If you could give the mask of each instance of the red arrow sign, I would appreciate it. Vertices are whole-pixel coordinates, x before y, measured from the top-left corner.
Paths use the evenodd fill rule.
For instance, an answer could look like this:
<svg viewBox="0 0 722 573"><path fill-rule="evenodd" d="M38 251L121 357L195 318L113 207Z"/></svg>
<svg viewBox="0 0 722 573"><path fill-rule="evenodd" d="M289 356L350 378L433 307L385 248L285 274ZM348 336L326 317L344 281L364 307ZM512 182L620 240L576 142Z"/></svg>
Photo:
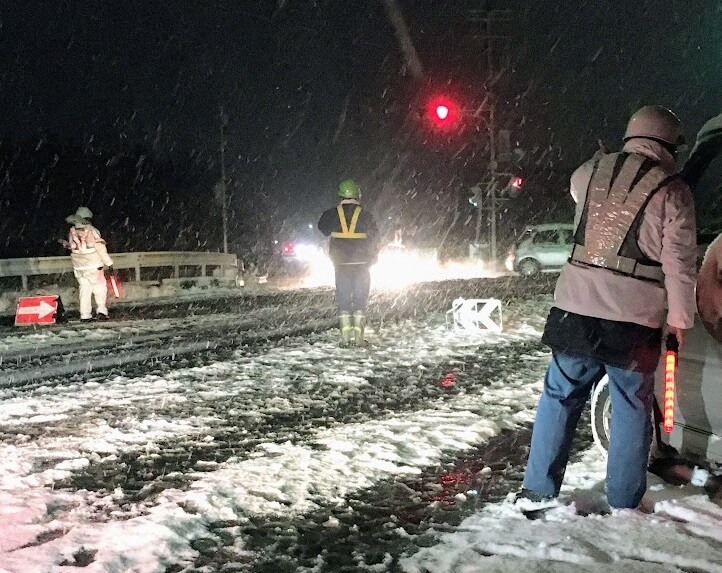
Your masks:
<svg viewBox="0 0 722 573"><path fill-rule="evenodd" d="M55 295L44 296L22 297L18 300L15 321L15 325L46 324L54 324L56 321L56 314L58 310L58 305L59 297Z"/></svg>

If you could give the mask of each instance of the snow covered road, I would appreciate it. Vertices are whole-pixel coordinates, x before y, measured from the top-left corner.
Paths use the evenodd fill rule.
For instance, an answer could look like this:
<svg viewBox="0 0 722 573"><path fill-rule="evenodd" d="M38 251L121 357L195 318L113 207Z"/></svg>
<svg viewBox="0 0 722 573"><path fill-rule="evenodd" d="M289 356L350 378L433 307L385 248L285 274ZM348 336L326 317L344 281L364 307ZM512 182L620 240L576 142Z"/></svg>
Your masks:
<svg viewBox="0 0 722 573"><path fill-rule="evenodd" d="M72 375L59 374L55 362L50 376L0 389L0 568L13 572L390 571L540 571L574 562L578 570L603 570L617 559L609 547L573 536L588 529L577 516L561 513L554 522L529 522L502 501L507 492L518 487L540 384L549 355L538 339L550 296L511 297L505 307L505 332L472 335L448 330L444 317L448 292L431 288L398 304L396 313L375 314L368 337L372 347L350 351L337 348L336 332L323 325L331 305L317 299L291 317L284 305L245 309L243 313L153 319L112 328L58 329L38 335L12 333L4 337L5 351L17 358L9 371L29 359L34 370L63 355L72 365L95 359L71 349L81 340L105 357L108 349L131 353L147 342L158 351L177 341L211 341L207 350L144 358L101 369L76 369ZM693 506L681 508L670 500L655 518L634 514L642 529L664 528L670 548L688 540L693 551L659 570L660 553L646 536L647 549L625 553L619 541L621 559L646 566L638 571L721 571L720 538L714 538L717 505L697 495ZM589 444L588 432L582 432L572 485L593 489L604 468ZM592 521L611 524L608 539L618 535L625 516L615 515ZM235 344L212 345L230 331ZM33 348L58 348L33 359ZM236 342L255 333L248 345ZM696 526L682 529L682 518Z"/></svg>

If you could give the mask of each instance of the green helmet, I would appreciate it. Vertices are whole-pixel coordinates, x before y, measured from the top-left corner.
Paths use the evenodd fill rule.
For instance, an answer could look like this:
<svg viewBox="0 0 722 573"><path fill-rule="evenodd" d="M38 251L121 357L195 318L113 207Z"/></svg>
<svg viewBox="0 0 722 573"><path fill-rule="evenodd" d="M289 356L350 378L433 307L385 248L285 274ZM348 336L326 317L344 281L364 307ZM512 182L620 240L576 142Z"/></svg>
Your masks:
<svg viewBox="0 0 722 573"><path fill-rule="evenodd" d="M343 181L339 184L338 195L344 198L351 199L358 199L360 196L360 191L358 186L356 182L352 179L348 179Z"/></svg>

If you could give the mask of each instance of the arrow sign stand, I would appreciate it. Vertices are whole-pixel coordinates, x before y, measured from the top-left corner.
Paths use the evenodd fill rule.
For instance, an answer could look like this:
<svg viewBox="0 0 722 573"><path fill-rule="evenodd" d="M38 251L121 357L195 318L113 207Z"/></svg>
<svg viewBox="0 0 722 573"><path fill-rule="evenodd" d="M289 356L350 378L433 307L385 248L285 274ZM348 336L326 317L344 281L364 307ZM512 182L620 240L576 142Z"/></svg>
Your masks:
<svg viewBox="0 0 722 573"><path fill-rule="evenodd" d="M472 332L490 331L493 332L502 332L503 325L502 318L502 308L501 301L497 299L468 299L458 298L452 302L452 307L447 313L447 325L450 321L456 329L461 329Z"/></svg>
<svg viewBox="0 0 722 573"><path fill-rule="evenodd" d="M58 315L62 315L63 311L62 303L58 295L45 295L39 296L21 297L18 301L16 310L15 323L16 326L23 326L41 324L55 324Z"/></svg>

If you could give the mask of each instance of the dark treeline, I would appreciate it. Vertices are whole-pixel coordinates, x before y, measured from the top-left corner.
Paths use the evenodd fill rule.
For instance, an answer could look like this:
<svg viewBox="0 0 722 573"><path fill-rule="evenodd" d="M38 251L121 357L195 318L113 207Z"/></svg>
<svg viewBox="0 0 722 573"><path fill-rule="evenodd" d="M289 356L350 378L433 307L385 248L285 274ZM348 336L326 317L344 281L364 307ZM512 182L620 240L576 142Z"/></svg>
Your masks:
<svg viewBox="0 0 722 573"><path fill-rule="evenodd" d="M143 148L113 153L45 140L17 142L0 142L0 258L43 256L66 254L58 240L66 236L68 228L64 218L81 205L87 205L94 213L93 223L101 230L112 252L168 250L219 251L222 244L221 207L213 193L218 176L202 158L189 155L185 161L159 160ZM229 224L232 252L255 250L260 215L248 213L242 204L234 204L229 211L232 215ZM253 222L247 232L240 232L244 220Z"/></svg>
<svg viewBox="0 0 722 573"><path fill-rule="evenodd" d="M23 142L0 141L0 258L49 256L68 254L58 240L65 238L68 228L65 218L81 205L88 206L94 213L93 223L101 230L112 252L130 252L170 250L219 251L222 245L221 206L214 193L218 177L216 165L197 155L190 155L184 160L159 159L145 148L114 152L43 139ZM476 210L468 202L468 185L459 183L457 174L446 183L457 187L456 195L447 188L433 193L434 186L393 196L394 201L384 202L384 184L379 181L371 193L382 221L391 216L390 235L399 226L411 231L406 237L434 238L429 244L439 247L439 237L446 235L444 248L460 256L474 236ZM266 204L263 194L252 196L239 190L253 188L253 184L237 185L232 178L229 182L229 250L247 262L262 262L271 255L274 237L286 238L282 231L284 214ZM564 200L563 181L569 175L536 173L526 179L524 192L516 200L499 204L500 238L508 242L527 224L550 220L566 220L571 216L570 205ZM422 216L418 203L429 205L437 203L446 207L437 213L438 221ZM448 173L475 172L467 166L447 165ZM407 153L424 155L422 149L410 144ZM406 199L417 208L402 207ZM488 221L485 214L483 231L486 235ZM401 162L398 167L415 170ZM450 226L451 233L443 233Z"/></svg>

